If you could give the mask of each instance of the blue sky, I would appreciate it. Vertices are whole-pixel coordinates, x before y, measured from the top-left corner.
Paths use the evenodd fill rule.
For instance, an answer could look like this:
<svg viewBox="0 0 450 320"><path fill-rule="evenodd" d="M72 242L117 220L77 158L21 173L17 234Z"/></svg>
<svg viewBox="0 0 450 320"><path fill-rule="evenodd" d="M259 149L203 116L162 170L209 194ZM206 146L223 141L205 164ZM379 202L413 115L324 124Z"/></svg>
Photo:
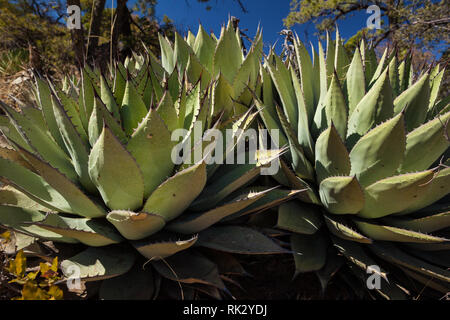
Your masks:
<svg viewBox="0 0 450 320"><path fill-rule="evenodd" d="M198 24L201 23L206 30L214 33L219 37L221 25L227 22L229 15L238 17L240 20L240 26L242 30L248 29L245 33L252 38L255 34L259 23L263 29L263 38L266 49L271 45L278 41L277 51L279 50L284 39L279 33L284 28L283 23L283 19L288 15L290 7L291 0L242 0L248 13L243 13L236 1L232 0L211 0L207 3L202 3L195 0L159 0L156 9L156 17L160 20L166 15L173 20L175 25L179 31L185 31L190 30L196 34L198 29ZM347 39L356 33L357 31L366 26L366 21L369 16L366 12L362 11L354 14L338 22L339 31L344 39ZM316 31L312 23L304 25L296 25L292 28L306 44L310 41L315 45L318 39L313 35ZM106 0L106 7L116 6L116 0ZM129 0L127 5L131 8L137 0ZM212 10L206 10L206 6L211 6Z"/></svg>
<svg viewBox="0 0 450 320"><path fill-rule="evenodd" d="M242 0L249 13L243 13L236 1L230 0L211 0L211 4L200 3L196 0L160 0L156 8L156 17L161 18L165 14L174 21L176 27L180 30L192 30L196 35L199 21L207 31L213 31L216 35L220 35L220 26L227 21L229 15L235 16L240 19L240 25L241 29L248 29L247 33L251 38L255 33L259 22L263 29L263 33L264 43L271 44L278 40L280 44L284 38L277 33L283 29L283 20L289 12L291 0ZM362 28L366 26L366 21L370 14L364 12L360 12L344 20L339 22L338 25L342 37L348 38ZM313 25L297 25L293 28L299 35L303 41L310 41L316 44L315 29ZM208 11L206 9L207 5L211 5L212 9Z"/></svg>
<svg viewBox="0 0 450 320"><path fill-rule="evenodd" d="M220 34L220 29L221 25L227 22L229 15L235 16L240 19L240 25L241 29L247 29L246 34L252 38L256 31L259 23L263 29L263 35L266 52L269 45L273 44L278 41L277 51L279 51L284 38L278 34L283 28L283 19L289 14L290 4L291 0L242 0L249 13L243 13L240 8L237 2L233 0L211 0L207 3L201 3L196 0L159 0L156 9L156 17L162 20L163 16L166 15L173 20L175 25L180 32L190 30L196 34L200 22L206 30L214 32L218 37ZM348 39L358 31L366 26L366 21L370 15L364 11L360 11L338 22L339 31L344 39ZM312 23L302 25L295 25L292 29L297 32L303 42L307 43L311 42L316 46L317 40L314 35L316 31ZM449 45L442 42L442 48L437 48L435 54L439 59L440 53ZM116 6L116 0L106 0L106 7ZM137 0L129 0L127 5L131 8ZM212 10L205 10L208 5L212 6ZM440 0L430 0L436 2Z"/></svg>

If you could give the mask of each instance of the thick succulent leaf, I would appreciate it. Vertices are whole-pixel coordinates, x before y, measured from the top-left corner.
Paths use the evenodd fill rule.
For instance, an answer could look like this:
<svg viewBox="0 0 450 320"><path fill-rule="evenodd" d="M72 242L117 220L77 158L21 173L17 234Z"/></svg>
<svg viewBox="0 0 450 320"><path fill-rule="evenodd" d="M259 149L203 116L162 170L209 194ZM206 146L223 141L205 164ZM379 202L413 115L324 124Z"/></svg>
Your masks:
<svg viewBox="0 0 450 320"><path fill-rule="evenodd" d="M55 88L56 95L59 100L58 106L62 107L65 112L73 125L83 141L88 145L88 137L87 132L84 127L81 121L79 109L80 108L78 102L71 96L63 92L57 88ZM52 110L55 116L56 121L57 119L57 115L55 112L53 102L52 103ZM58 122L58 127L61 133L61 126Z"/></svg>
<svg viewBox="0 0 450 320"><path fill-rule="evenodd" d="M431 276L425 276L421 274L414 272L407 268L402 268L403 272L407 275L420 283L421 283L426 286L425 287L434 289L435 290L440 292L445 295L448 293L448 289L446 285L442 282L437 281Z"/></svg>
<svg viewBox="0 0 450 320"><path fill-rule="evenodd" d="M187 102L187 84L184 82L181 87L179 96L175 103L176 103L176 107L178 111L178 128L184 128L184 123L186 114Z"/></svg>
<svg viewBox="0 0 450 320"><path fill-rule="evenodd" d="M327 30L326 35L327 35L326 52L326 68L327 88L329 87L335 68L335 58L336 46L335 41L331 39L330 35Z"/></svg>
<svg viewBox="0 0 450 320"><path fill-rule="evenodd" d="M313 76L313 70L312 61L309 54L307 49L296 35L294 38L294 46L297 59L297 62L300 74L301 84L301 91L303 92L305 109L307 110L306 114L308 119L312 119L315 106L314 103L314 99L313 84L311 80Z"/></svg>
<svg viewBox="0 0 450 320"><path fill-rule="evenodd" d="M386 70L377 80L367 93L362 98L355 107L349 118L348 125L347 139L349 144L352 145L362 136L367 133L370 129L389 119L393 116L393 96Z"/></svg>
<svg viewBox="0 0 450 320"><path fill-rule="evenodd" d="M450 266L450 255L448 255L446 251L434 251L410 250L405 250L407 253L424 260L430 263L443 268L446 269Z"/></svg>
<svg viewBox="0 0 450 320"><path fill-rule="evenodd" d="M89 120L88 127L88 131L89 141L91 146L94 146L99 137L100 136L104 126L104 121L98 106L99 104L95 98L94 102L94 106Z"/></svg>
<svg viewBox="0 0 450 320"><path fill-rule="evenodd" d="M46 129L38 127L36 123L30 119L24 114L16 111L0 101L0 105L2 106L9 118L21 135L27 142L28 145L44 159L67 176L71 181L76 181L77 175L68 156L45 130Z"/></svg>
<svg viewBox="0 0 450 320"><path fill-rule="evenodd" d="M349 154L334 125L331 125L330 127L321 133L316 142L315 149L315 168L317 180L319 182L330 176L343 175L349 175L351 167L350 162Z"/></svg>
<svg viewBox="0 0 450 320"><path fill-rule="evenodd" d="M159 41L161 49L161 63L164 69L170 74L173 72L175 65L175 58L173 50L171 45L168 39L164 36L159 33L158 32Z"/></svg>
<svg viewBox="0 0 450 320"><path fill-rule="evenodd" d="M176 66L180 73L181 74L183 74L187 65L187 64L189 57L189 53L193 52L193 50L189 45L178 32L175 32L174 56L174 61L176 62Z"/></svg>
<svg viewBox="0 0 450 320"><path fill-rule="evenodd" d="M177 100L179 96L181 87L179 75L176 69L169 77L166 83L167 90L169 93L173 101ZM177 105L175 105L175 115L177 112Z"/></svg>
<svg viewBox="0 0 450 320"><path fill-rule="evenodd" d="M179 252L187 249L196 243L197 239L198 239L197 235L189 238L180 239L180 236L178 235L163 233L158 234L142 240L136 241L132 243L138 252L148 259L157 260L164 259L175 254Z"/></svg>
<svg viewBox="0 0 450 320"><path fill-rule="evenodd" d="M319 101L320 97L320 70L319 55L318 51L314 49L314 47L312 43L310 43L312 53L312 57L313 61L312 62L312 83L313 97L314 97L312 113L309 118L311 118L312 119L314 112L315 107Z"/></svg>
<svg viewBox="0 0 450 320"><path fill-rule="evenodd" d="M409 132L416 128L424 122L427 114L430 95L429 74L427 73L422 76L417 82L397 97L394 101L394 113L397 114L404 110L405 116L406 130Z"/></svg>
<svg viewBox="0 0 450 320"><path fill-rule="evenodd" d="M88 64L86 64L83 69L84 73L88 76L92 84L95 89L99 89L97 85L97 84L99 81L100 70L97 68L96 67L93 71Z"/></svg>
<svg viewBox="0 0 450 320"><path fill-rule="evenodd" d="M65 277L73 279L77 279L78 278L85 281L94 281L116 277L126 273L132 268L136 257L133 251L128 250L119 246L110 246L106 247L91 247L72 257L61 262L60 267Z"/></svg>
<svg viewBox="0 0 450 320"><path fill-rule="evenodd" d="M37 99L41 108L47 127L50 132L52 136L58 144L64 151L65 145L62 138L56 122L55 116L53 112L53 108L51 98L51 93L50 88L46 82L40 78L36 77Z"/></svg>
<svg viewBox="0 0 450 320"><path fill-rule="evenodd" d="M217 178L211 178L216 181L209 185L192 207L195 210L205 210L201 207L208 209L219 202L238 189L252 182L259 174L262 168L266 167L281 156L285 150L276 149L274 150L258 150L253 154L249 154L247 153L238 155L238 162L248 162L244 164L232 164L220 167L215 174L208 175ZM244 135L238 136L238 140L245 136Z"/></svg>
<svg viewBox="0 0 450 320"><path fill-rule="evenodd" d="M320 95L316 101L316 106L321 104L321 101L324 99L327 92L328 86L327 72L327 68L324 51L321 43L319 40L318 47L318 63L319 67L320 87ZM312 121L314 114L310 117L311 122ZM315 66L316 65L316 61L314 61Z"/></svg>
<svg viewBox="0 0 450 320"><path fill-rule="evenodd" d="M256 166L256 164L233 164L231 165L221 166L218 171L213 175L218 178L215 178L212 181L203 191L192 205L191 208L196 211L205 210L213 207L222 200L234 191L250 182L260 174L260 167Z"/></svg>
<svg viewBox="0 0 450 320"><path fill-rule="evenodd" d="M267 93L268 90L272 91L272 87L267 85L266 83L263 83L264 87L263 91L264 95L264 104L255 94L254 98L254 102L258 109L258 113L263 121L266 129L270 131L275 130L278 132L278 147L284 147L288 145L288 140L285 135L283 131L282 126L278 118L275 106L265 101L273 99L272 93ZM268 75L264 75L267 82L271 81ZM265 74L265 71L261 71Z"/></svg>
<svg viewBox="0 0 450 320"><path fill-rule="evenodd" d="M221 35L217 45L214 55L213 64L214 73L213 74L215 78L221 72L229 82L232 82L239 68L243 62L243 56L240 44L237 35L230 20L226 28L222 26Z"/></svg>
<svg viewBox="0 0 450 320"><path fill-rule="evenodd" d="M22 208L20 207L14 207L10 206L0 205L0 224L8 228L12 228L20 232L39 238L57 242L74 243L79 243L76 239L65 237L57 233L47 230L35 225L29 224L33 222L39 221L45 218L45 214L42 213L36 210Z"/></svg>
<svg viewBox="0 0 450 320"><path fill-rule="evenodd" d="M397 96L399 93L399 76L397 64L397 57L395 53L388 66L389 80L394 96Z"/></svg>
<svg viewBox="0 0 450 320"><path fill-rule="evenodd" d="M365 190L366 201L364 207L358 215L365 218L377 218L405 210L415 198L422 194L421 189L429 182L434 173L430 170L425 172L412 173L390 177L378 181L369 186Z"/></svg>
<svg viewBox="0 0 450 320"><path fill-rule="evenodd" d="M146 268L142 270L144 268L136 264L129 272L121 276L110 279L104 280L102 282L99 293L99 299L104 300L150 300L156 296L158 290L155 276L151 268Z"/></svg>
<svg viewBox="0 0 450 320"><path fill-rule="evenodd" d="M399 92L403 92L404 91L408 88L410 80L411 62L411 57L412 56L408 55L405 60L401 62L399 68L398 67L399 77Z"/></svg>
<svg viewBox="0 0 450 320"><path fill-rule="evenodd" d="M147 108L144 103L141 97L137 91L131 80L127 80L126 86L122 103L120 111L122 122L125 132L129 135L131 135L135 129L145 116L147 113Z"/></svg>
<svg viewBox="0 0 450 320"><path fill-rule="evenodd" d="M317 108L316 108L313 120L311 124L311 133L314 138L318 137L322 131L326 129L329 125L327 123L327 118L325 108L325 99L327 98L329 89L328 89L319 102Z"/></svg>
<svg viewBox="0 0 450 320"><path fill-rule="evenodd" d="M150 96L150 100L153 94L157 101L159 101L162 97L163 93L163 89L159 80L158 79L156 73L158 72L153 68L149 68L149 74L151 82L149 82L147 87L146 88L144 93L144 97L146 97ZM153 91L151 92L153 93L148 93L149 90ZM144 103L148 102L148 101L144 100L143 99ZM148 105L147 103L145 106L150 105L151 100ZM164 73L162 70L160 71Z"/></svg>
<svg viewBox="0 0 450 320"><path fill-rule="evenodd" d="M110 112L101 100L97 96L95 106L98 111L98 123L104 123L114 134L121 143L125 144L128 140L128 138L122 127L120 123L120 116L118 121ZM102 127L100 125L100 130ZM101 134L101 129L100 132Z"/></svg>
<svg viewBox="0 0 450 320"><path fill-rule="evenodd" d="M121 121L120 120L119 106L117 104L114 96L111 89L108 84L106 80L102 75L100 78L100 96L102 101L108 110L114 117L117 121Z"/></svg>
<svg viewBox="0 0 450 320"><path fill-rule="evenodd" d="M385 225L375 224L370 223L362 221L355 221L356 224L361 231L367 236L375 240L386 241L392 241L406 243L404 242L423 243L434 243L449 242L450 240L443 238L423 233L399 228Z"/></svg>
<svg viewBox="0 0 450 320"><path fill-rule="evenodd" d="M320 199L313 188L305 181L295 175L295 174L281 158L280 163L282 171L288 181L290 186L295 189L302 190L306 189L305 192L300 193L298 197L304 202L316 204L321 205Z"/></svg>
<svg viewBox="0 0 450 320"><path fill-rule="evenodd" d="M134 210L142 206L144 193L144 186L143 177L138 165L134 159L122 145L108 128L104 127L102 133L92 149L89 158L89 172L90 176L100 193L105 203L110 209L117 210Z"/></svg>
<svg viewBox="0 0 450 320"><path fill-rule="evenodd" d="M291 73L295 92L297 98L298 114L298 127L297 131L298 133L297 137L300 145L304 151L307 158L311 160L314 159L313 148L313 142L310 134L309 127L309 122L308 113L306 108L304 95L301 88L298 80L293 69L291 69ZM310 113L313 114L312 110Z"/></svg>
<svg viewBox="0 0 450 320"><path fill-rule="evenodd" d="M82 86L79 98L80 98L79 110L80 114L80 119L84 128L87 132L88 127L88 123L92 110L94 102L94 89L92 81L90 77L87 72L85 67L82 71L81 85Z"/></svg>
<svg viewBox="0 0 450 320"><path fill-rule="evenodd" d="M405 209L400 212L403 214L413 212L426 207L434 203L438 200L442 198L450 193L450 167L445 168L435 172L433 177L425 184L420 186L421 188L419 196L412 201L410 201L409 206Z"/></svg>
<svg viewBox="0 0 450 320"><path fill-rule="evenodd" d="M25 139L12 123L10 121L7 116L3 115L0 115L0 132L10 141L11 141L30 152L35 152Z"/></svg>
<svg viewBox="0 0 450 320"><path fill-rule="evenodd" d="M346 86L349 104L349 109L348 113L350 118L354 110L365 94L365 77L361 55L358 47L355 51L352 61L349 68L347 72L346 81Z"/></svg>
<svg viewBox="0 0 450 320"><path fill-rule="evenodd" d="M444 212L438 213L414 219L408 218L386 218L385 220L388 225L404 229L413 230L419 232L424 232L426 233L441 230L450 227L450 212L448 209Z"/></svg>
<svg viewBox="0 0 450 320"><path fill-rule="evenodd" d="M430 78L430 85L431 89L430 94L430 99L429 103L428 108L429 111L433 109L437 100L441 84L445 70L446 69L442 69L438 74L433 77L432 75ZM439 65L435 67L438 71L439 66Z"/></svg>
<svg viewBox="0 0 450 320"><path fill-rule="evenodd" d="M378 66L378 62L376 56L376 54L374 48L368 48L365 50L364 59L364 66L366 83L366 87L368 87L373 77ZM362 54L363 50L361 50Z"/></svg>
<svg viewBox="0 0 450 320"><path fill-rule="evenodd" d="M327 240L322 233L318 232L312 235L301 235L293 234L291 237L291 247L294 254L295 269L295 273L294 277L301 273L317 271L323 268L326 262L327 250L328 245Z"/></svg>
<svg viewBox="0 0 450 320"><path fill-rule="evenodd" d="M450 142L447 138L450 134L450 126L444 126L450 118L450 112L437 117L412 131L406 136L406 144L405 157L399 169L400 173L412 172L415 171L426 170L441 156L443 152L449 148Z"/></svg>
<svg viewBox="0 0 450 320"><path fill-rule="evenodd" d="M163 217L166 222L174 219L182 213L202 191L206 183L206 164L204 162L192 166L184 170L179 172L161 184L150 196L145 204L143 211L149 213L156 214Z"/></svg>
<svg viewBox="0 0 450 320"><path fill-rule="evenodd" d="M348 221L336 216L330 215L324 215L325 221L329 231L334 235L342 239L347 240L363 243L372 243L372 240L363 235L357 231L351 228L347 223Z"/></svg>
<svg viewBox="0 0 450 320"><path fill-rule="evenodd" d="M148 76L146 78L145 82L141 82L139 88L138 87L139 92L142 96L143 103L147 106L151 106L155 97L159 100L160 95L157 94L153 91L160 90L162 91L161 85L159 83L154 86L153 83L153 78L156 77L152 74L153 72L150 68L146 68ZM119 115L118 121L122 121L121 120Z"/></svg>
<svg viewBox="0 0 450 320"><path fill-rule="evenodd" d="M259 33L256 37L244 61L240 67L233 80L233 88L234 94L236 98L247 96L250 100L242 101L241 102L247 105L251 102L251 96L249 90L255 90L260 67L260 63L262 56L263 51L262 50L263 45L262 41L262 37Z"/></svg>
<svg viewBox="0 0 450 320"><path fill-rule="evenodd" d="M102 208L88 197L71 181L56 169L51 166L34 155L24 150L20 149L20 151L28 160L40 175L39 177L33 173L24 171L25 169L10 173L10 177L6 177L28 195L33 195L33 200L48 201L54 207L59 209L60 211L80 215L87 218L102 217L106 214ZM19 177L16 175L20 172L25 175ZM42 188L44 190L35 190ZM62 196L64 199L59 198Z"/></svg>
<svg viewBox="0 0 450 320"><path fill-rule="evenodd" d="M383 72L383 70L387 70L385 69L385 65L387 60L388 51L388 48L386 48L382 56L378 62L374 64L377 66L372 78L371 79L369 86L370 88L374 84ZM374 61L376 62L376 55Z"/></svg>
<svg viewBox="0 0 450 320"><path fill-rule="evenodd" d="M1 158L9 160L26 168L34 172L34 169L26 160L20 153L15 150L8 147L4 147L0 146L0 156Z"/></svg>
<svg viewBox="0 0 450 320"><path fill-rule="evenodd" d="M204 64L203 66L195 55L191 53L188 61L187 68L187 77L191 83L195 84L199 83L201 90L207 89L206 88L209 84L212 78L212 75L206 70Z"/></svg>
<svg viewBox="0 0 450 320"><path fill-rule="evenodd" d="M6 185L0 188L0 204L18 207L22 208L27 209L42 211L49 211L49 208L46 207L33 200L25 194L21 192L13 187L8 185Z"/></svg>
<svg viewBox="0 0 450 320"><path fill-rule="evenodd" d="M214 40L210 37L201 24L199 26L198 32L193 45L193 49L200 62L205 66L209 73L213 73L213 63L214 53L216 48L216 44Z"/></svg>
<svg viewBox="0 0 450 320"><path fill-rule="evenodd" d="M210 174L209 170L213 167L220 166L219 162L222 160L221 155L213 157L214 151L218 148L223 148L219 141L222 138L215 134L220 122L216 122L211 131L207 130L202 137L199 133L204 131L208 126L206 122L200 119L200 116L206 118L204 115L208 112L208 108L204 107L201 112L201 114L194 125L194 129L183 143L188 143L187 147L191 148L183 152L182 162L183 162L179 169L184 169L189 167L192 163L196 163L202 160L207 164L208 162L207 169L208 176ZM205 128L201 127L205 126Z"/></svg>
<svg viewBox="0 0 450 320"><path fill-rule="evenodd" d="M340 86L337 74L335 73L331 81L331 83L326 96L325 95L324 102L323 100L326 119L319 128L321 131L333 124L342 139L345 139L347 130L348 110L344 95ZM326 122L326 127L321 127L325 124Z"/></svg>
<svg viewBox="0 0 450 320"><path fill-rule="evenodd" d="M286 133L288 137L292 159L292 162L295 173L301 178L313 180L313 169L310 162L306 157L302 147L298 142L297 135L289 123L287 119L278 106L276 106L276 109L283 128Z"/></svg>
<svg viewBox="0 0 450 320"><path fill-rule="evenodd" d="M233 88L229 82L224 77L221 72L218 77L213 88L213 110L214 115L216 115L223 111L225 119L232 114L233 109L234 105L233 96L234 98L234 92Z"/></svg>
<svg viewBox="0 0 450 320"><path fill-rule="evenodd" d="M221 289L226 289L220 277L216 264L198 253L185 251L171 257L163 261L157 261L153 263L154 268L165 278L178 282L190 284L203 284ZM189 260L189 264L185 262Z"/></svg>
<svg viewBox="0 0 450 320"><path fill-rule="evenodd" d="M404 118L402 112L399 115L371 130L360 139L353 148L350 153L351 166L351 171L350 175L356 175L359 182L363 187L370 185L374 182L389 176L395 173L398 167L403 160L406 141L404 123Z"/></svg>
<svg viewBox="0 0 450 320"><path fill-rule="evenodd" d="M151 79L149 76L148 68L149 67L145 66L136 71L137 72L133 80L137 91L143 98L145 90L147 88L148 88L147 84L151 83Z"/></svg>
<svg viewBox="0 0 450 320"><path fill-rule="evenodd" d="M0 157L0 176L17 189L24 193L32 199L50 209L68 212L71 212L71 207L68 202L39 175L25 168L18 164Z"/></svg>
<svg viewBox="0 0 450 320"><path fill-rule="evenodd" d="M156 111L151 109L134 133L128 143L127 148L136 161L143 174L144 182L144 198L146 198L172 173L174 166L171 156L172 148L174 143L171 139L170 132Z"/></svg>
<svg viewBox="0 0 450 320"><path fill-rule="evenodd" d="M163 121L167 126L170 132L174 131L178 126L178 118L174 105L173 101L168 91L166 91L161 99L161 100L156 110Z"/></svg>
<svg viewBox="0 0 450 320"><path fill-rule="evenodd" d="M119 107L122 103L126 85L126 78L127 72L125 68L122 63L123 62L118 62L115 69L114 76L114 82L113 91L114 97Z"/></svg>
<svg viewBox="0 0 450 320"><path fill-rule="evenodd" d="M322 225L322 220L321 218L322 214L319 207L314 206L295 201L291 201L281 204L278 208L278 216L277 227L282 229L301 234L306 234L310 235L315 233L319 230Z"/></svg>
<svg viewBox="0 0 450 320"><path fill-rule="evenodd" d="M96 247L105 246L122 242L123 238L119 235L115 229L104 220L100 220L81 218L73 218L63 217L56 214L49 214L41 221L34 222L34 224L44 229L49 230L62 235L64 237L76 239L80 242L88 246Z"/></svg>
<svg viewBox="0 0 450 320"><path fill-rule="evenodd" d="M245 227L229 225L227 226L220 226L208 228L200 233L198 241L196 245L220 251L242 254L273 254L288 253L289 251L282 248L270 239L261 233L253 229Z"/></svg>
<svg viewBox="0 0 450 320"><path fill-rule="evenodd" d="M263 109L261 112L261 116L264 120L263 115L267 114L273 119L277 122L276 128L281 129L281 124L277 118L277 113L275 109L275 105L274 90L275 90L273 81L267 69L263 66L262 65L260 71L261 71L263 86L262 91L261 101L255 94L254 98L255 102L258 108ZM266 128L271 129L271 128L266 125Z"/></svg>
<svg viewBox="0 0 450 320"><path fill-rule="evenodd" d="M437 103L433 109L434 110L430 110L429 114L429 118L433 118L435 114L442 115L450 111L450 95L448 95L448 96L442 99Z"/></svg>
<svg viewBox="0 0 450 320"><path fill-rule="evenodd" d="M161 230L165 225L165 220L159 215L142 212L138 213L122 210L117 210L109 213L106 218L110 223L114 225L119 232L127 239L132 240L139 240L152 235L157 232Z"/></svg>
<svg viewBox="0 0 450 320"><path fill-rule="evenodd" d="M197 118L201 108L201 89L198 83L190 92L187 97L186 104L186 112L184 116L180 116L180 118L184 118L184 128L190 132L193 130L193 126Z"/></svg>
<svg viewBox="0 0 450 320"><path fill-rule="evenodd" d="M375 183L369 186L365 189L365 196L366 200L364 208L358 215L365 218L376 218L395 213L406 213L415 211L433 203L449 193L449 176L450 170L445 169L440 172L435 174L430 170L421 172L405 174L386 178Z"/></svg>
<svg viewBox="0 0 450 320"><path fill-rule="evenodd" d="M267 191L260 192L250 192L243 194L238 197L215 208L206 212L192 213L186 213L168 225L167 229L171 231L186 234L190 234L197 233L205 229L218 222L224 218L235 213L236 213L252 204L266 195Z"/></svg>
<svg viewBox="0 0 450 320"><path fill-rule="evenodd" d="M48 129L45 118L44 117L42 111L34 106L28 106L23 104L17 100L16 100L19 106L21 114L33 123L40 129L46 133L50 138L52 136L51 135Z"/></svg>
<svg viewBox="0 0 450 320"><path fill-rule="evenodd" d="M350 61L348 57L346 52L346 48L344 47L342 39L340 36L338 29L336 29L336 42L335 57L334 68L336 71L340 82L344 79L348 69L350 65Z"/></svg>
<svg viewBox="0 0 450 320"><path fill-rule="evenodd" d="M90 192L94 193L96 190L89 176L87 167L89 155L89 148L87 144L78 133L75 127L64 110L61 105L56 99L52 99L54 113L60 132L70 156L72 160L73 166L79 178L80 183Z"/></svg>
<svg viewBox="0 0 450 320"><path fill-rule="evenodd" d="M357 214L364 206L365 200L363 190L355 177L345 176L336 176L332 177L328 177L320 183L319 192L322 203L327 209L330 212L336 214Z"/></svg>
<svg viewBox="0 0 450 320"><path fill-rule="evenodd" d="M223 220L226 221L242 216L247 215L251 213L260 212L265 210L269 208L275 207L284 202L298 195L305 190L287 190L276 188L270 188L264 196L242 210L235 214L228 217ZM265 188L252 187L251 190L257 189L263 191Z"/></svg>
<svg viewBox="0 0 450 320"><path fill-rule="evenodd" d="M450 271L438 267L428 263L425 261L408 254L397 247L391 244L385 243L372 244L371 248L374 252L382 258L388 261L397 265L400 265L413 270L427 276L431 276L436 279L441 280L445 282L450 282Z"/></svg>
<svg viewBox="0 0 450 320"><path fill-rule="evenodd" d="M392 284L383 278L382 279L380 289L374 288L374 292L380 295L383 299L388 300L407 300L410 296L410 292L398 284L394 282ZM348 267L350 270L362 284L366 283L369 276L366 269L366 271L359 268L355 265L351 263L347 263ZM359 290L354 287L355 284L353 279L351 280L346 280L349 285L354 289L352 290ZM358 296L362 299L366 295L360 287ZM375 273L378 271L371 268L369 268L370 273Z"/></svg>
<svg viewBox="0 0 450 320"><path fill-rule="evenodd" d="M266 63L274 84L280 97L282 104L284 113L288 123L291 127L297 130L298 126L298 113L297 108L296 97L291 78L291 75L285 65L277 55L274 55L276 65L274 65L268 61Z"/></svg>
<svg viewBox="0 0 450 320"><path fill-rule="evenodd" d="M370 266L377 265L379 264L366 253L362 246L352 241L346 241L336 237L332 237L333 244L338 250L341 253L353 264L360 268L366 272ZM380 270L377 274L382 278L387 281L388 280L386 271ZM376 272L373 268L372 270Z"/></svg>
<svg viewBox="0 0 450 320"><path fill-rule="evenodd" d="M151 68L154 72L155 77L160 80L162 80L165 73L164 69L161 65L160 60L150 51L148 51L148 55L150 59L150 64Z"/></svg>
<svg viewBox="0 0 450 320"><path fill-rule="evenodd" d="M225 122L220 129L222 131L222 135L226 137L226 143L223 143L223 158L218 161L207 161L209 162L214 162L207 165L208 178L212 177L219 168L222 167L220 163L225 161L227 159L234 159L232 161L228 160L229 163L235 161L237 146L244 146L246 137L255 138L248 129L249 129L257 115L254 111L250 108L234 122L230 120ZM256 162L258 161L258 151L254 154L255 158L250 158L249 153L243 153L241 149L238 154L239 157L244 157L250 163L252 159ZM235 166L225 166L222 170L225 172L230 171L227 169L233 170ZM213 129L220 125L219 120L214 125ZM212 160L207 152L208 160ZM207 141L212 138L209 134ZM202 154L206 154L204 150ZM250 133L250 136L247 134Z"/></svg>
<svg viewBox="0 0 450 320"><path fill-rule="evenodd" d="M446 251L450 250L450 243L446 242L444 243L405 243L405 246L413 250L417 250L428 251L432 252L435 251Z"/></svg>

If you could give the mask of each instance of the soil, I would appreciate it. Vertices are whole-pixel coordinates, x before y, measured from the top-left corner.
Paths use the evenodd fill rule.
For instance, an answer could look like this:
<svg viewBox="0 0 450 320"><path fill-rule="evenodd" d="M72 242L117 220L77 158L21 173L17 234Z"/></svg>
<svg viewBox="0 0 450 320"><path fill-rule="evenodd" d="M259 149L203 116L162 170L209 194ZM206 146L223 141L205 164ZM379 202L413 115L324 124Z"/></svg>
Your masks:
<svg viewBox="0 0 450 320"><path fill-rule="evenodd" d="M236 279L242 288L230 284L228 289L237 300L341 300L350 300L359 299L354 292L344 280L337 275L331 279L326 290L322 294L322 289L318 277L313 273L309 273L299 274L295 279L291 279L295 273L293 259L289 257L281 257L276 260L271 256L259 258L250 257L240 260L244 268L252 277L240 277Z"/></svg>

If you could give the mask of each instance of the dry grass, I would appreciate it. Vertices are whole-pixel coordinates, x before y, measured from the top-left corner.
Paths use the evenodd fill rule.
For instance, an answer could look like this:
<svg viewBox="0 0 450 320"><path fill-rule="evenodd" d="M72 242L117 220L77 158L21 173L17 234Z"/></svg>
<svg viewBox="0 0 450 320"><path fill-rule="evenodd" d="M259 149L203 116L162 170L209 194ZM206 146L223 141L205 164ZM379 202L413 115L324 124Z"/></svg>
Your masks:
<svg viewBox="0 0 450 320"><path fill-rule="evenodd" d="M11 97L14 97L17 99L26 103L30 100L30 83L31 77L28 71L21 71L13 75L0 77L0 100L5 103L16 108L20 108L16 100Z"/></svg>

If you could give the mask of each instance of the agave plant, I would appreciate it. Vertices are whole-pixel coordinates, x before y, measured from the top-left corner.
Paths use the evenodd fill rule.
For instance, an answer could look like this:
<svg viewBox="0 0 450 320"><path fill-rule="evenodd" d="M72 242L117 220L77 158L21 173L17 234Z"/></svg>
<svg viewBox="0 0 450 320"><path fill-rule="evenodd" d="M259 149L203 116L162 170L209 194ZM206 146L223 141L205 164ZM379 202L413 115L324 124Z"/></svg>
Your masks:
<svg viewBox="0 0 450 320"><path fill-rule="evenodd" d="M448 167L449 135L449 97L439 100L438 93L444 70L438 65L427 70L413 70L410 56L399 62L396 52L386 52L378 62L373 48L367 48L363 41L350 60L338 32L335 42L328 37L326 55L320 42L311 59L307 49L296 35L293 40L295 54L284 60L273 53L268 56L261 71L263 82L262 98L256 100L263 122L267 128L280 130L280 143L289 145L290 153L280 161L282 170L276 178L280 183L299 189L307 189L299 197L301 201L290 201L279 206L277 227L292 231L291 242L292 250L301 253L295 255L296 273L316 271L324 287L342 263L330 247L331 242L351 263L351 269L366 284L368 266L380 266L378 274L384 281L378 292L387 297L402 297L403 293L395 284L396 279L394 270L400 270L397 279L405 275L439 291L447 292L450 284L449 262L450 222L448 196L450 189L450 171ZM391 272L389 282L386 271Z"/></svg>
<svg viewBox="0 0 450 320"><path fill-rule="evenodd" d="M0 176L5 185L0 191L0 224L21 233L41 239L88 246L86 250L61 262L61 268L66 277L75 276L87 281L104 279L99 296L107 298L153 297L158 291L161 277L187 283L217 298L226 287L219 275L218 267L225 273L232 258L225 253L281 253L286 251L260 232L233 223L233 219L272 206L298 192L260 188L243 188L258 177L261 168L274 159L263 151L256 153L257 161L244 164L207 164L205 158L191 164L187 161L176 166L172 159L173 148L180 141L172 141L172 133L178 129L186 129L181 141L193 141L192 154L199 148L204 149L205 143L195 140L194 129L199 125L203 132L212 127L233 132L232 147L244 138L239 130L249 127L257 114L250 109L241 117L232 117L226 122L220 120L228 103L210 90L214 83L209 83L202 90L203 76L194 84L187 84L185 73L171 73L161 67L154 58L137 55L112 70L110 77L97 70L83 69L81 80L67 78L61 86L36 77L36 106L23 106L19 112L1 102L6 115L0 117L0 129L10 146L0 147ZM150 261L144 272L142 267L144 260ZM226 152L234 152L234 148L225 147ZM167 68L165 54L161 63ZM145 286L131 289L130 284ZM215 225L227 218L226 224ZM188 152L184 159L192 159ZM196 247L203 247L202 255ZM205 36L201 30L199 39Z"/></svg>
<svg viewBox="0 0 450 320"><path fill-rule="evenodd" d="M245 56L239 29L230 19L226 27L222 27L219 39L213 34L208 34L200 24L196 37L189 31L188 35L185 40L176 32L174 45L166 38L160 35L161 57L162 66L167 73L171 74L176 73L181 75L185 72L190 83L196 83L200 80L202 90L206 89L211 80L215 81L215 85L211 89L213 97L212 102L213 106L220 105L215 111L225 110L224 119L231 114L245 112L252 103L252 96L251 91L259 92L261 88L261 83L259 75L259 70L262 57L262 33L258 30L250 48Z"/></svg>

